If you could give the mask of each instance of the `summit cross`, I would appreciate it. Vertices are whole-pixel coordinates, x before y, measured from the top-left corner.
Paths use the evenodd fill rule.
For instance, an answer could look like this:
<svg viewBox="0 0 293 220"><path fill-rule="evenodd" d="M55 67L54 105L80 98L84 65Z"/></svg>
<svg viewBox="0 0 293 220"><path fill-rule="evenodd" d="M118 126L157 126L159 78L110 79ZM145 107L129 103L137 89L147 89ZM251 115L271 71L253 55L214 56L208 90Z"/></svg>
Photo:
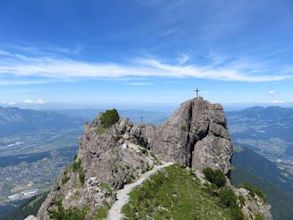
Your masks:
<svg viewBox="0 0 293 220"><path fill-rule="evenodd" d="M196 98L198 99L199 98L199 94L200 90L198 88L195 90L196 94Z"/></svg>

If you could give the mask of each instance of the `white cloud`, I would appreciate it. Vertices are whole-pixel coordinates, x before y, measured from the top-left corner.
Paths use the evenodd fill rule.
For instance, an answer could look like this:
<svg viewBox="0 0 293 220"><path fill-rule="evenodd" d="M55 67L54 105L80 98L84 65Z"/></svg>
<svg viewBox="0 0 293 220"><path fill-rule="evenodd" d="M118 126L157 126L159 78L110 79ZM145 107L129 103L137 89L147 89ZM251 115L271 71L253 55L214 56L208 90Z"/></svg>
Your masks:
<svg viewBox="0 0 293 220"><path fill-rule="evenodd" d="M8 100L7 105L15 105L17 103L13 101L9 101Z"/></svg>
<svg viewBox="0 0 293 220"><path fill-rule="evenodd" d="M270 95L275 95L276 93L276 91L274 90L269 90L268 93Z"/></svg>
<svg viewBox="0 0 293 220"><path fill-rule="evenodd" d="M23 101L25 104L46 104L46 102L44 100L40 99L33 100L31 99L27 99Z"/></svg>
<svg viewBox="0 0 293 220"><path fill-rule="evenodd" d="M273 99L272 104L282 104L286 102L279 100L278 100L274 100Z"/></svg>
<svg viewBox="0 0 293 220"><path fill-rule="evenodd" d="M127 85L134 86L144 86L153 85L153 83L147 82L130 82L132 83L127 83Z"/></svg>
<svg viewBox="0 0 293 220"><path fill-rule="evenodd" d="M42 84L46 84L53 81L49 80L9 80L5 79L7 80L0 79L0 85L2 86L19 85L27 85Z"/></svg>
<svg viewBox="0 0 293 220"><path fill-rule="evenodd" d="M97 62L93 63L68 59L63 57L49 56L29 56L21 54L14 54L3 58L0 61L0 75L14 74L15 75L25 77L31 76L38 77L44 77L59 80L71 79L90 78L114 78L137 77L164 77L183 78L190 77L195 78L228 81L259 82L274 81L281 80L292 79L293 75L262 75L262 69L256 69L258 65L254 65L248 62L238 62L236 66L234 62L216 67L212 64L208 65L188 64L185 63L190 59L188 55L182 55L179 65L166 63L156 59L142 58L138 58L129 63L101 63Z"/></svg>
<svg viewBox="0 0 293 220"><path fill-rule="evenodd" d="M9 106L14 105L18 104L14 101L10 101L12 100L8 101L2 101L1 104L4 105L11 105Z"/></svg>

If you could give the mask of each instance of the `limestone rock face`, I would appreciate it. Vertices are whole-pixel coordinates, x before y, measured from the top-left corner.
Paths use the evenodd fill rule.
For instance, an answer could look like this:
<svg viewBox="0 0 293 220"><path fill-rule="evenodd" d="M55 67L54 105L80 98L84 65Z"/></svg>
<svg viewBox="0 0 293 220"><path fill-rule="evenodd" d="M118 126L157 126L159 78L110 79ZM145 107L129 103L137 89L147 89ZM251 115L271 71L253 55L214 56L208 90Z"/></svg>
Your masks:
<svg viewBox="0 0 293 220"><path fill-rule="evenodd" d="M250 195L249 191L243 188L240 188L238 189L234 187L232 187L233 191L235 192L237 196L242 196L240 197L244 198L244 203L241 208L243 213L247 219L252 220L256 219L254 218L255 214L261 214L265 220L271 220L273 219L271 214L270 211L271 206L263 201L263 199L262 199L256 195L252 196L253 195Z"/></svg>
<svg viewBox="0 0 293 220"><path fill-rule="evenodd" d="M58 178L54 187L41 207L38 213L38 219L46 220L50 219L50 212L56 209L56 201L62 201L62 207L66 209L75 208L81 210L85 207L90 210L87 214L86 219L93 219L99 207L111 205L115 199L115 192L126 184L131 182L138 178L141 174L149 170L159 162L151 152L144 147L151 140L154 133L154 127L149 125L144 125L134 126L127 118L122 118L115 124L106 130L100 126L99 116L90 124L85 124L84 129L84 133L80 139L80 148L74 163L76 168L72 165L68 166L61 174ZM84 180L80 181L83 174Z"/></svg>
<svg viewBox="0 0 293 220"><path fill-rule="evenodd" d="M177 162L193 169L194 172L200 174L203 168L208 167L222 170L228 177L231 169L232 146L222 105L212 104L200 98L184 102L174 114L163 124L157 128L148 124L133 124L128 118L120 118L118 122L106 129L101 126L100 115L91 123L84 124L84 133L80 139L80 144L77 156L73 163L66 168L60 175L50 193L38 212L37 219L44 220L50 219L50 212L57 209L57 204L61 204L64 209L72 209L76 208L80 210L84 208L88 209L85 219L94 219L99 208L112 205L115 200L115 193L126 184L136 180L144 173L162 161L168 161ZM269 218L269 208L260 203L256 203L247 199L243 210L245 214L250 215L251 209L260 210ZM240 194L246 192L236 191Z"/></svg>
<svg viewBox="0 0 293 220"><path fill-rule="evenodd" d="M160 159L168 161L172 160L196 169L202 169L206 167L209 167L222 170L225 174L229 174L231 167L232 146L223 109L221 105L217 104L211 104L207 101L202 99L193 99L183 103L175 113L161 126L157 129L154 140L151 144L151 149L158 155Z"/></svg>

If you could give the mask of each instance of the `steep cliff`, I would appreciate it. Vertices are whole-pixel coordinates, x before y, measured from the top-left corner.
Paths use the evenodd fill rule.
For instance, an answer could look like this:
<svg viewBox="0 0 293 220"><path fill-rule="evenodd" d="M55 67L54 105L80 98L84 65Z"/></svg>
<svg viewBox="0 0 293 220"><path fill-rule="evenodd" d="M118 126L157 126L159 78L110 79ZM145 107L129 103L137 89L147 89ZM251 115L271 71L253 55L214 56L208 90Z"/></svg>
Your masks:
<svg viewBox="0 0 293 220"><path fill-rule="evenodd" d="M143 124L135 125L126 118L121 118L110 126L105 127L102 120L103 114L99 115L92 123L85 125L85 131L81 138L79 151L73 163L64 170L57 180L55 185L40 209L37 218L43 220L52 219L64 219L64 216L80 216L76 219L104 219L98 216L105 216L108 210L116 200L116 194L127 184L137 181L145 173L165 162L174 162L190 168L195 175L201 178L203 169L209 167L215 170L220 170L229 177L231 169L232 146L223 109L220 104L211 104L207 101L202 99L192 99L182 104L179 108L164 124L157 128L151 125ZM260 212L266 219L270 219L269 207L263 201L248 197L247 190L239 190L231 186L235 193L243 196L245 200L243 210L248 219L254 219L255 213ZM229 185L229 181L226 176Z"/></svg>
<svg viewBox="0 0 293 220"><path fill-rule="evenodd" d="M226 121L222 106L218 104L211 104L207 101L202 99L192 99L182 104L179 108L163 125L158 128L153 142L151 148L155 154L159 156L160 159L167 161L172 160L196 169L202 169L206 167L209 167L222 170L225 174L229 174L231 169L232 144L229 135Z"/></svg>

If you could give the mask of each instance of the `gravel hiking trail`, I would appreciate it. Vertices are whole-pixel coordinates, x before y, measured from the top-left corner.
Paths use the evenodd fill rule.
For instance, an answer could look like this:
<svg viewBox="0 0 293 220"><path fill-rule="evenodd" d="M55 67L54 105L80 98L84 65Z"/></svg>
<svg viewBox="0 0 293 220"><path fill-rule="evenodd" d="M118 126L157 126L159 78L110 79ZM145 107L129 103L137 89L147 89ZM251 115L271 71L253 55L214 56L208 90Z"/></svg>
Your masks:
<svg viewBox="0 0 293 220"><path fill-rule="evenodd" d="M129 197L129 193L136 187L140 185L146 180L154 174L160 170L164 168L173 164L174 163L168 162L170 163L162 163L162 165L157 165L153 167L153 169L141 175L139 179L134 182L130 184L126 184L123 189L118 190L116 195L117 199L113 204L108 212L107 218L105 219L110 220L122 220L123 218L122 207L126 204L128 203Z"/></svg>

